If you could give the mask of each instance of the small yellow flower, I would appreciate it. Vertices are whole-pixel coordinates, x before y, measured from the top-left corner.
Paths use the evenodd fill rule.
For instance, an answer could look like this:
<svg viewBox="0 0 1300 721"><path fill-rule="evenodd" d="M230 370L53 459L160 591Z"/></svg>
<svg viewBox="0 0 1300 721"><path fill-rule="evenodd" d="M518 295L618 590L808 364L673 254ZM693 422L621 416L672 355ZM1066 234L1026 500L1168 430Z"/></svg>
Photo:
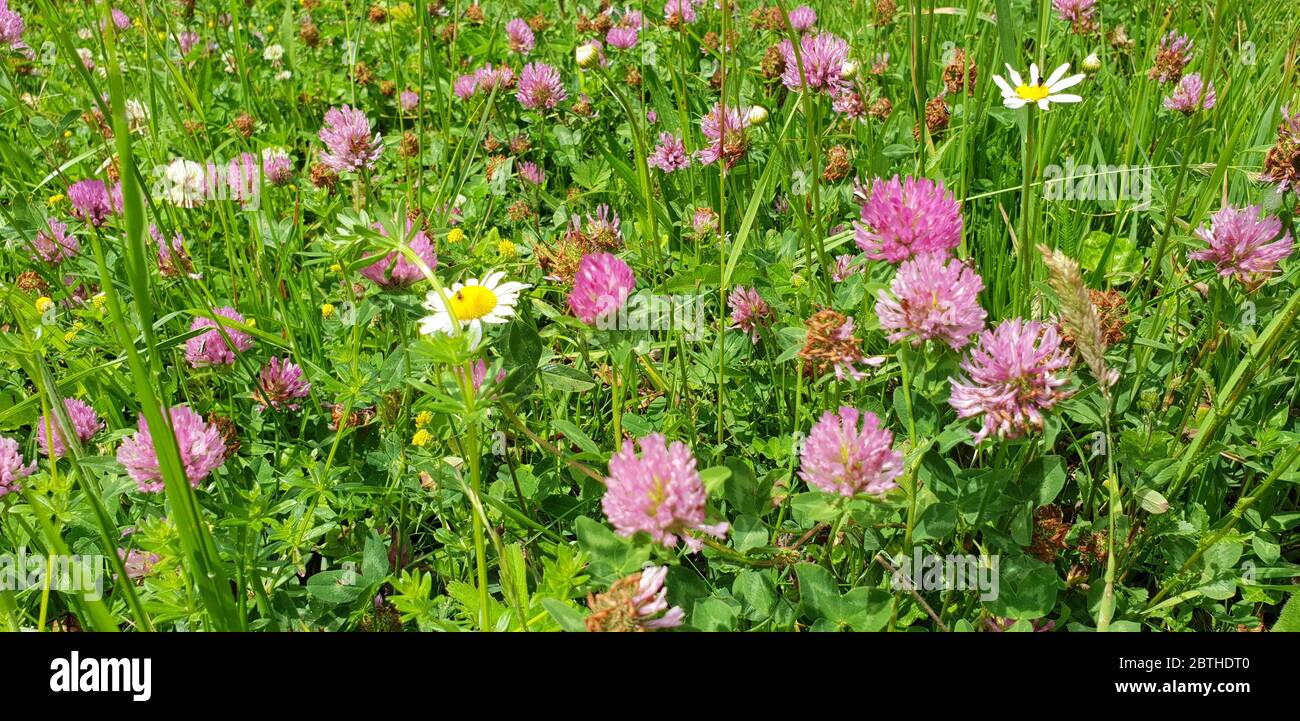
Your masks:
<svg viewBox="0 0 1300 721"><path fill-rule="evenodd" d="M74 341L77 334L77 332L75 329L69 331L64 334L63 338L65 343L70 343Z"/></svg>
<svg viewBox="0 0 1300 721"><path fill-rule="evenodd" d="M53 307L54 303L50 297L42 296L35 301L35 307L38 313L44 313L49 309Z"/></svg>
<svg viewBox="0 0 1300 721"><path fill-rule="evenodd" d="M57 193L49 197L48 201L47 201L49 205L56 205L62 201L66 197L61 193Z"/></svg>
<svg viewBox="0 0 1300 721"><path fill-rule="evenodd" d="M275 26L272 24L268 24L266 27L266 33L273 33L275 30Z"/></svg>
<svg viewBox="0 0 1300 721"><path fill-rule="evenodd" d="M342 266L337 263L333 263L329 268L332 273L342 273Z"/></svg>
<svg viewBox="0 0 1300 721"><path fill-rule="evenodd" d="M453 228L448 234L447 239L448 243L457 244L463 241L465 236L464 231L459 228Z"/></svg>
<svg viewBox="0 0 1300 721"><path fill-rule="evenodd" d="M107 297L105 293L101 292L95 294L92 298L93 305L98 309L102 309L106 303Z"/></svg>
<svg viewBox="0 0 1300 721"><path fill-rule="evenodd" d="M801 287L805 284L805 280L802 276L798 274L791 275L791 286L795 288Z"/></svg>
<svg viewBox="0 0 1300 721"><path fill-rule="evenodd" d="M73 134L71 130L65 130L63 135L65 139L70 138L74 135ZM59 197L62 198L61 194Z"/></svg>
<svg viewBox="0 0 1300 721"><path fill-rule="evenodd" d="M423 427L429 425L433 419L433 415L430 411L422 411L416 416L415 421L417 427Z"/></svg>
<svg viewBox="0 0 1300 721"><path fill-rule="evenodd" d="M414 435L411 442L415 447L422 447L428 444L432 439L432 435L426 429L420 428Z"/></svg>
<svg viewBox="0 0 1300 721"><path fill-rule="evenodd" d="M516 248L514 243L507 239L501 239L498 244L498 252L501 256L510 258L516 256Z"/></svg>
<svg viewBox="0 0 1300 721"><path fill-rule="evenodd" d="M252 327L256 327L256 322L255 318L247 318L245 321L245 325Z"/></svg>
<svg viewBox="0 0 1300 721"><path fill-rule="evenodd" d="M324 303L321 307L321 315L323 319L327 319L331 317L335 312L335 308L332 304L328 303Z"/></svg>

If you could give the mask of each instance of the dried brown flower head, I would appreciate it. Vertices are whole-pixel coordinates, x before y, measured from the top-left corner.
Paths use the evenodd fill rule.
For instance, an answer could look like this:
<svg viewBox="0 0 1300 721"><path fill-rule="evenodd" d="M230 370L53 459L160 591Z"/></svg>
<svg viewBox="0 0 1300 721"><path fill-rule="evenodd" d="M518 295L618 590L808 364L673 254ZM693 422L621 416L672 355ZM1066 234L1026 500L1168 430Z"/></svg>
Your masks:
<svg viewBox="0 0 1300 721"><path fill-rule="evenodd" d="M304 44L310 48L315 48L319 45L320 39L320 35L319 30L315 23L309 18L303 21L299 29L299 35Z"/></svg>
<svg viewBox="0 0 1300 721"><path fill-rule="evenodd" d="M897 7L895 0L875 0L873 7L873 25L877 28L881 28L893 22Z"/></svg>
<svg viewBox="0 0 1300 721"><path fill-rule="evenodd" d="M310 171L310 180L315 187L328 190L333 190L337 185L339 178L336 173L323 163L317 162L312 164Z"/></svg>
<svg viewBox="0 0 1300 721"><path fill-rule="evenodd" d="M849 149L842 145L837 145L830 148L827 152L827 163L822 175L823 180L827 182L837 182L846 178L851 169Z"/></svg>
<svg viewBox="0 0 1300 721"><path fill-rule="evenodd" d="M236 454L241 447L241 443L237 426L230 418L215 414L208 414L207 422L216 427L225 444L224 459L228 460Z"/></svg>
<svg viewBox="0 0 1300 721"><path fill-rule="evenodd" d="M248 112L242 112L231 121L230 126L233 130L246 139L251 137L255 128L255 119Z"/></svg>
<svg viewBox="0 0 1300 721"><path fill-rule="evenodd" d="M930 135L936 135L947 129L950 119L950 112L942 94L926 103L926 127ZM919 141L921 136L919 123L914 126L913 133L915 139Z"/></svg>
<svg viewBox="0 0 1300 721"><path fill-rule="evenodd" d="M861 351L861 342L854 334L853 320L831 309L823 309L806 320L807 334L805 345L798 354L804 361L802 369L805 376L814 379L833 371L839 376L847 374L851 376L857 375L857 364L866 361Z"/></svg>
<svg viewBox="0 0 1300 721"><path fill-rule="evenodd" d="M420 146L418 137L414 132L407 131L402 136L399 147L399 156L406 158L413 158L419 155Z"/></svg>
<svg viewBox="0 0 1300 721"><path fill-rule="evenodd" d="M964 89L969 94L974 94L978 71L973 59L969 59L964 49L958 48L955 52L953 58L945 67L943 71L943 81L949 94L960 95Z"/></svg>

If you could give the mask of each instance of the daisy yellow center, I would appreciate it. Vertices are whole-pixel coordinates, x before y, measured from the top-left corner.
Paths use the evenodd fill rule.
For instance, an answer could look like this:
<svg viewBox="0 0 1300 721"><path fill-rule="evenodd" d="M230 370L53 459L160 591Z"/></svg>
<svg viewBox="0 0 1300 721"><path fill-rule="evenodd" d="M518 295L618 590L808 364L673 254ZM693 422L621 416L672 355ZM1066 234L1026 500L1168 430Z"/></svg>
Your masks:
<svg viewBox="0 0 1300 721"><path fill-rule="evenodd" d="M1050 92L1048 87L1044 85L1031 85L1022 84L1014 90L1018 96L1023 99L1030 102L1037 102L1047 97Z"/></svg>
<svg viewBox="0 0 1300 721"><path fill-rule="evenodd" d="M475 320L487 315L497 307L498 299L494 292L486 287L478 285L464 287L451 296L449 303L452 310L458 320L464 322Z"/></svg>

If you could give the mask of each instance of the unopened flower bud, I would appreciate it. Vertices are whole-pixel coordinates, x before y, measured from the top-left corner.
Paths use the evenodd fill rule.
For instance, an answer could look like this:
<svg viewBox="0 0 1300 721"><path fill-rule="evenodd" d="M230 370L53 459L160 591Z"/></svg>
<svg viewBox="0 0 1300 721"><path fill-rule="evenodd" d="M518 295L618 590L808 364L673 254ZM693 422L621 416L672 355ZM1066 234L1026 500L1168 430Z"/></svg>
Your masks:
<svg viewBox="0 0 1300 721"><path fill-rule="evenodd" d="M856 61L849 59L842 62L840 70L840 77L845 80L850 80L856 77L859 69L859 65Z"/></svg>
<svg viewBox="0 0 1300 721"><path fill-rule="evenodd" d="M592 44L588 43L575 48L575 57L577 64L580 68L589 68L597 62L598 58L598 53L596 48Z"/></svg>
<svg viewBox="0 0 1300 721"><path fill-rule="evenodd" d="M747 116L748 124L752 126L760 126L766 123L769 117L769 113L763 106L755 105L749 109Z"/></svg>
<svg viewBox="0 0 1300 721"><path fill-rule="evenodd" d="M1100 70L1102 66L1100 58L1094 53L1090 54L1083 60L1082 65L1083 70L1089 74L1093 74Z"/></svg>

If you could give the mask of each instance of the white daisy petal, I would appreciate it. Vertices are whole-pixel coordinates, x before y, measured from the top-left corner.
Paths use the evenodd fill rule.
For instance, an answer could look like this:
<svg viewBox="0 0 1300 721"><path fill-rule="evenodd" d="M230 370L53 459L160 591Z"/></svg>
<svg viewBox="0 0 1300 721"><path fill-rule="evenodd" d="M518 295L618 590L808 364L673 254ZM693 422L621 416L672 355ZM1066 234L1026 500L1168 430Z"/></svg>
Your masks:
<svg viewBox="0 0 1300 721"><path fill-rule="evenodd" d="M1053 94L1046 99L1056 103L1077 103L1082 101L1082 97L1075 94L1065 94Z"/></svg>
<svg viewBox="0 0 1300 721"><path fill-rule="evenodd" d="M1009 85L1005 79L998 75L993 75L992 78L994 82L1003 92L1003 97L1005 97L1009 94L1014 94L1014 89Z"/></svg>
<svg viewBox="0 0 1300 721"><path fill-rule="evenodd" d="M1032 63L1030 67L1030 85L1035 86L1039 84L1039 72L1038 67L1036 63Z"/></svg>
<svg viewBox="0 0 1300 721"><path fill-rule="evenodd" d="M1037 100L1037 104L1040 110L1046 111L1050 110L1049 99L1045 98L1038 101Z"/></svg>
<svg viewBox="0 0 1300 721"><path fill-rule="evenodd" d="M1008 64L1006 65L1011 84L1017 87L1025 83L1017 71Z"/></svg>
<svg viewBox="0 0 1300 721"><path fill-rule="evenodd" d="M1069 64L1065 63L1058 67L1053 72L1043 84L1049 87L1062 78L1069 69Z"/></svg>
<svg viewBox="0 0 1300 721"><path fill-rule="evenodd" d="M1060 80L1054 83L1047 84L1050 91L1054 93L1058 91L1063 90L1076 85L1084 79L1085 74L1077 74Z"/></svg>
<svg viewBox="0 0 1300 721"><path fill-rule="evenodd" d="M1024 106L1027 102L1025 99L1016 96L1005 99L1004 105L1009 108L1018 109Z"/></svg>

